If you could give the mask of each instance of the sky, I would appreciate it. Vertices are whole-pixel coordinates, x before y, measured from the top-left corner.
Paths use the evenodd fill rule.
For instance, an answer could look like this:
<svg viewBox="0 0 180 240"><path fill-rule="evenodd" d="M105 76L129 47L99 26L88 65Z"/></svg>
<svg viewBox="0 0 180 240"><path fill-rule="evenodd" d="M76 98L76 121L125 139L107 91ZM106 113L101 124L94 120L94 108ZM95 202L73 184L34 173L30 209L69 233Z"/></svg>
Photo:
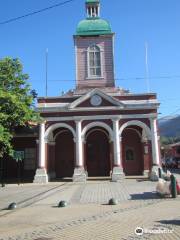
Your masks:
<svg viewBox="0 0 180 240"><path fill-rule="evenodd" d="M101 17L109 21L113 32L115 32L115 71L116 85L129 90L133 93L143 93L147 92L146 70L145 57L145 44L147 41L148 47L148 58L149 80L150 92L155 92L161 104L158 112L160 118L169 115L180 114L180 7L180 0L101 0ZM5 24L1 23L12 18L18 17L50 6L65 1L63 0L20 0L16 1L10 0L0 0L0 59L7 56L20 59L24 67L24 73L28 73L30 78L29 81L33 89L37 91L39 97L45 95L46 64L45 63L46 50L48 47L48 96L58 96L62 93L75 88L75 61L73 37L75 33L78 22L86 17L85 12L85 0L75 0L62 6L12 22Z"/></svg>

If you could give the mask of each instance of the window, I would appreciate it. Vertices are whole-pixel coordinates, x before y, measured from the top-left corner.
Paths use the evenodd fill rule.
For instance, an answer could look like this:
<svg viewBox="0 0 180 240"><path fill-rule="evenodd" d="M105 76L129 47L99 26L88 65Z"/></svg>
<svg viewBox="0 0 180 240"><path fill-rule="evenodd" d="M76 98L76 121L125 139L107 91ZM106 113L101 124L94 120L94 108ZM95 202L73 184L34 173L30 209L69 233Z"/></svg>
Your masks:
<svg viewBox="0 0 180 240"><path fill-rule="evenodd" d="M94 45L94 46L89 47L88 54L88 73L89 77L101 77L101 55L100 48L98 46Z"/></svg>
<svg viewBox="0 0 180 240"><path fill-rule="evenodd" d="M25 151L24 167L25 170L34 170L36 166L36 149L34 148L26 148Z"/></svg>
<svg viewBox="0 0 180 240"><path fill-rule="evenodd" d="M134 151L131 149L127 149L126 152L126 160L129 161L133 161L134 159Z"/></svg>

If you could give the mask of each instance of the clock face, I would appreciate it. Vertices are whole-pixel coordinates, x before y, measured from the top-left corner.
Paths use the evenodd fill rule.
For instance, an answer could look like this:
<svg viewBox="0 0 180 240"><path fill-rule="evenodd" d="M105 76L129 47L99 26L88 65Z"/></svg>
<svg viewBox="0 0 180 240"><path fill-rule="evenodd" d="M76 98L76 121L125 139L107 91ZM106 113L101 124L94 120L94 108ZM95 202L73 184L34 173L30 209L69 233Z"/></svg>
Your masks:
<svg viewBox="0 0 180 240"><path fill-rule="evenodd" d="M99 106L102 102L102 98L98 95L93 95L90 100L90 103L94 106Z"/></svg>

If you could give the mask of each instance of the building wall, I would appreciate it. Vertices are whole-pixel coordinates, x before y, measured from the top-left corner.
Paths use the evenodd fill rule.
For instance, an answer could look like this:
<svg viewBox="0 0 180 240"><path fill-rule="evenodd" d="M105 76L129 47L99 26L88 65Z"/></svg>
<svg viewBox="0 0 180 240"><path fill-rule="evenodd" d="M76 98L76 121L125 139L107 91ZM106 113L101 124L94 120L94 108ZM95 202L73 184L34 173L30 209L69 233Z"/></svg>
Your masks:
<svg viewBox="0 0 180 240"><path fill-rule="evenodd" d="M76 76L77 84L77 88L90 87L101 87L105 86L109 87L114 86L114 78L113 47L113 38L112 34L107 36L83 37L75 37L75 41L76 61L76 69L77 73ZM88 79L87 62L88 61L87 57L87 53L88 47L92 45L93 44L95 44L99 46L101 50L102 72L102 79Z"/></svg>
<svg viewBox="0 0 180 240"><path fill-rule="evenodd" d="M35 137L15 137L13 140L13 144L14 150L19 151L24 151L25 155L25 159L24 159L18 163L16 160L11 157L9 157L6 159L5 166L4 175L6 179L13 179L18 177L18 167L20 170L20 172L19 172L22 179L33 179L37 166L38 154L36 140L38 139Z"/></svg>

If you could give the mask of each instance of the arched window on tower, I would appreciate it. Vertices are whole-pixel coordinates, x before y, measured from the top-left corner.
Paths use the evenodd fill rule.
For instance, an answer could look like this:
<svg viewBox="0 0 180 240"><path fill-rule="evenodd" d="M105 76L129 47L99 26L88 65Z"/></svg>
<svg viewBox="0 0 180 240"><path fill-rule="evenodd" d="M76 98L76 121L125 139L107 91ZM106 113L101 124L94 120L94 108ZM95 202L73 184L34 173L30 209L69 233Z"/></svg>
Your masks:
<svg viewBox="0 0 180 240"><path fill-rule="evenodd" d="M88 48L88 77L101 77L102 74L100 73L102 72L101 67L101 53L100 49L97 45L93 45Z"/></svg>

